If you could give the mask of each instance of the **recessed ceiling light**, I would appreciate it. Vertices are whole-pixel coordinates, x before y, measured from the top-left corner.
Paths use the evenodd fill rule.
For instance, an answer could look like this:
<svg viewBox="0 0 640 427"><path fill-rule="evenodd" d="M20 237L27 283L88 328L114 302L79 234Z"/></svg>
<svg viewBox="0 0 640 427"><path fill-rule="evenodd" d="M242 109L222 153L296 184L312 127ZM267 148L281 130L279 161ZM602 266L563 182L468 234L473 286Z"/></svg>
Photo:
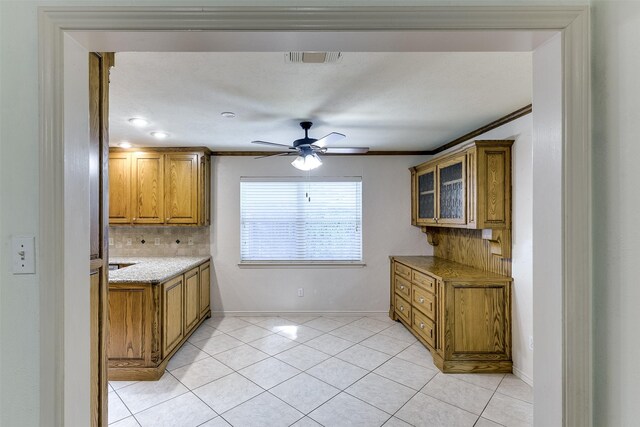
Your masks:
<svg viewBox="0 0 640 427"><path fill-rule="evenodd" d="M128 120L131 125L138 127L144 127L148 125L149 123L146 119L138 117L133 117L135 118L131 118Z"/></svg>
<svg viewBox="0 0 640 427"><path fill-rule="evenodd" d="M150 133L151 135L152 136L157 139L164 139L168 137L169 136L168 133L161 131L155 131Z"/></svg>
<svg viewBox="0 0 640 427"><path fill-rule="evenodd" d="M118 144L119 146L119 147L127 149L132 147L131 143L130 143L127 141L123 141Z"/></svg>
<svg viewBox="0 0 640 427"><path fill-rule="evenodd" d="M235 118L235 113L231 112L222 112L221 115L222 117L227 118Z"/></svg>

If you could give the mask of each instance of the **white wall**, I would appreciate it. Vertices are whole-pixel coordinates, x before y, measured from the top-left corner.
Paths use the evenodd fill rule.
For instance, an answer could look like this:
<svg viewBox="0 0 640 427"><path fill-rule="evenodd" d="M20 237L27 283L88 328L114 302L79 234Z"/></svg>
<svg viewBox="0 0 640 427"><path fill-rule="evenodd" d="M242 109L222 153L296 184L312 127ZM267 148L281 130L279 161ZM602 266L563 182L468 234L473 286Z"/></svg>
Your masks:
<svg viewBox="0 0 640 427"><path fill-rule="evenodd" d="M640 64L640 2L593 0L593 134L594 156L594 370L594 409L594 426L634 426L639 424L640 368L638 361L640 355L640 286L638 278L640 271L640 229L638 222L640 207L640 163L640 122L638 112Z"/></svg>
<svg viewBox="0 0 640 427"><path fill-rule="evenodd" d="M240 213L239 184L241 176L306 176L290 165L291 158L276 157L261 159L250 157L219 157L213 159L213 223L211 229L213 268L212 306L214 311L230 313L253 312L389 312L389 255L424 255L433 253L420 229L410 225L410 167L424 161L427 157L407 156L355 156L351 157L326 157L323 166L313 172L311 176L363 176L363 253L366 267L277 267L257 268L239 267L240 241ZM299 286L304 288L304 297L296 297Z"/></svg>

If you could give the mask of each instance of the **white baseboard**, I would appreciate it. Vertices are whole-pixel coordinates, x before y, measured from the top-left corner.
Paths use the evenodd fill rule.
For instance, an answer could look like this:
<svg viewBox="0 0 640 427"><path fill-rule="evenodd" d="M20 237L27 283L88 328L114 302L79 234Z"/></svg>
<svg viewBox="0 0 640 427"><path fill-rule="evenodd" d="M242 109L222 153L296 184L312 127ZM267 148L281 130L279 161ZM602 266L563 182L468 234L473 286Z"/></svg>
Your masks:
<svg viewBox="0 0 640 427"><path fill-rule="evenodd" d="M533 379L521 370L515 366L512 367L513 371L513 374L520 379L526 383L530 386L533 387Z"/></svg>
<svg viewBox="0 0 640 427"><path fill-rule="evenodd" d="M314 316L388 316L388 311L276 311L212 311L212 316L218 316L216 317L225 316L229 317L252 316Z"/></svg>

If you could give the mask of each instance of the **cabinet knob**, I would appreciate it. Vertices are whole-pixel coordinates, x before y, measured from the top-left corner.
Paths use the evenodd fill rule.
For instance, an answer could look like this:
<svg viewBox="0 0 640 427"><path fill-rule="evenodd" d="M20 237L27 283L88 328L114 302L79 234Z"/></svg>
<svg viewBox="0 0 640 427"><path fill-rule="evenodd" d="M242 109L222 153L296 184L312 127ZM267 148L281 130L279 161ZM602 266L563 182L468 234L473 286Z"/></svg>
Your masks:
<svg viewBox="0 0 640 427"><path fill-rule="evenodd" d="M402 284L400 287L401 290L404 290L405 288Z"/></svg>
<svg viewBox="0 0 640 427"><path fill-rule="evenodd" d="M420 297L419 301L420 303L424 303L424 301L425 301L423 297Z"/></svg>
<svg viewBox="0 0 640 427"><path fill-rule="evenodd" d="M424 323L420 323L420 325L419 325L421 329L424 329L424 325L425 327Z"/></svg>
<svg viewBox="0 0 640 427"><path fill-rule="evenodd" d="M402 306L400 306L400 311L404 311L404 307Z"/></svg>

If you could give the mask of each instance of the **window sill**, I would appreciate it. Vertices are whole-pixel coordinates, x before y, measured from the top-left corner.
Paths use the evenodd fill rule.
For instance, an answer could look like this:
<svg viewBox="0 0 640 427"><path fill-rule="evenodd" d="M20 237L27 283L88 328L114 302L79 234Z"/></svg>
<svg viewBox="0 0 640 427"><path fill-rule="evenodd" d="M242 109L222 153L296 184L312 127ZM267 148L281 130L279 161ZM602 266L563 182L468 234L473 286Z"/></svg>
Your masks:
<svg viewBox="0 0 640 427"><path fill-rule="evenodd" d="M260 269L265 268L362 268L367 265L363 262L341 262L337 261L333 262L329 261L320 261L316 262L310 261L303 261L299 262L289 261L258 261L254 262L241 262L237 264L241 268L256 268Z"/></svg>

